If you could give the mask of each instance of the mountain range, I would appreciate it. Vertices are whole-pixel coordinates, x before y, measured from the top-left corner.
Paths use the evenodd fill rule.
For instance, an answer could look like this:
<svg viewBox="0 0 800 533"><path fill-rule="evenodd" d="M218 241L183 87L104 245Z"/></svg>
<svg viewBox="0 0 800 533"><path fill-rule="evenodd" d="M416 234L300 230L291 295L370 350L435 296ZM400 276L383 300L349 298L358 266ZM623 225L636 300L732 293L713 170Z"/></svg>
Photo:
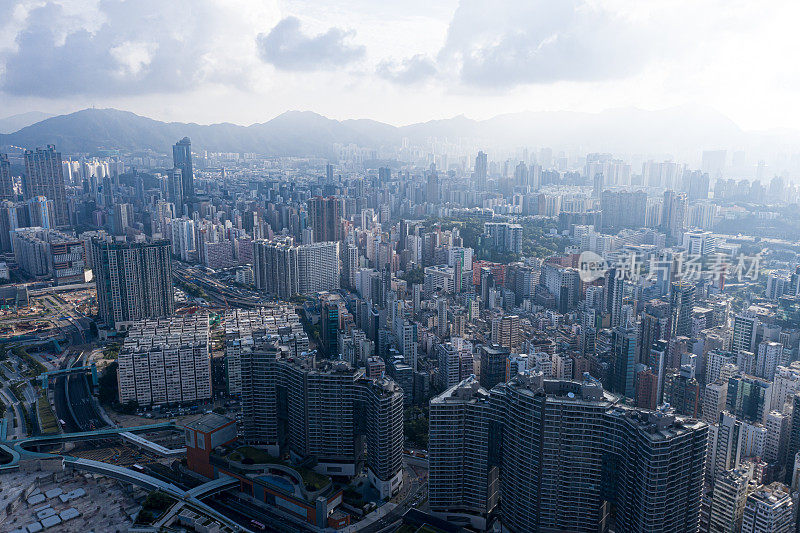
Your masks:
<svg viewBox="0 0 800 533"><path fill-rule="evenodd" d="M12 133L20 129L53 116L52 114L45 113L37 111L32 111L10 116L4 118L0 118L0 134L5 134Z"/></svg>
<svg viewBox="0 0 800 533"><path fill-rule="evenodd" d="M64 115L49 117L7 134L0 134L0 146L33 147L54 144L65 153L91 153L106 149L117 149L130 152L145 150L168 153L172 144L186 136L191 137L194 149L225 152L252 152L270 156L329 156L334 143L353 144L369 148L399 145L405 137L413 144L421 144L433 138L491 149L547 146L557 150L595 151L622 154L691 154L694 158L704 149L759 149L779 143L796 142L800 137L794 130L768 133L745 132L726 116L707 108L682 107L656 111L628 108L609 110L598 113L566 112L525 112L501 115L485 120L474 120L461 116L398 127L368 119L334 120L309 111L288 111L268 121L245 126L228 123L205 125L193 123L163 122L116 109L86 109Z"/></svg>

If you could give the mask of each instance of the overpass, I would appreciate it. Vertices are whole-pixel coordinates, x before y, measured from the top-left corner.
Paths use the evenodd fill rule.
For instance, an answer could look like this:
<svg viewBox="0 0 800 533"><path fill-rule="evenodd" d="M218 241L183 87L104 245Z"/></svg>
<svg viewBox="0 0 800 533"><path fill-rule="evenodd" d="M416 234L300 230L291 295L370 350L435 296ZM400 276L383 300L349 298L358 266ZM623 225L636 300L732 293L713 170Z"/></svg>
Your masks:
<svg viewBox="0 0 800 533"><path fill-rule="evenodd" d="M186 448L180 448L170 449L153 442L145 438L126 431L119 434L122 439L138 447L143 448L156 455L163 457L172 457L181 456L186 453Z"/></svg>
<svg viewBox="0 0 800 533"><path fill-rule="evenodd" d="M52 435L40 435L7 442L9 445L23 453L31 453L23 447L44 444L53 444L78 440L89 440L117 436L122 433L128 432L133 433L174 429L173 430L181 429L174 421L168 422L123 428L108 428L82 432L67 433ZM44 454L50 456L52 454Z"/></svg>
<svg viewBox="0 0 800 533"><path fill-rule="evenodd" d="M81 373L90 372L92 377L92 387L98 387L98 376L95 363L94 362L87 366L79 366L50 371L44 372L39 375L39 379L41 383L42 388L46 390L48 388L51 377L55 377L77 373Z"/></svg>
<svg viewBox="0 0 800 533"><path fill-rule="evenodd" d="M187 505L231 528L235 531L249 531L234 521L203 502L190 491L185 492L174 485L143 473L132 470L128 468L87 459L64 456L65 465L69 465L74 469L103 475L152 490L160 490L179 501L183 502ZM216 481L215 480L195 488L199 489ZM212 490L220 491L219 487L213 486ZM232 479L238 483L238 480Z"/></svg>
<svg viewBox="0 0 800 533"><path fill-rule="evenodd" d="M186 494L199 499L232 488L239 486L240 482L237 478L224 475L220 475L220 477L202 484L189 490Z"/></svg>
<svg viewBox="0 0 800 533"><path fill-rule="evenodd" d="M93 460L65 455L37 452L28 450L23 447L38 444L49 444L68 441L94 439L125 434L135 437L134 432L141 432L181 428L174 422L161 423L125 428L109 428L93 431L55 435L31 437L14 441L0 441L0 450L11 456L11 462L0 466L0 473L7 471L15 471L19 469L21 459L50 459L62 456L65 465L73 469L99 474L151 490L159 490L195 509L199 512L214 519L236 531L250 532L248 530L203 502L199 498L231 488L240 482L234 478L227 477L210 481L187 492L172 484L139 471L120 466Z"/></svg>

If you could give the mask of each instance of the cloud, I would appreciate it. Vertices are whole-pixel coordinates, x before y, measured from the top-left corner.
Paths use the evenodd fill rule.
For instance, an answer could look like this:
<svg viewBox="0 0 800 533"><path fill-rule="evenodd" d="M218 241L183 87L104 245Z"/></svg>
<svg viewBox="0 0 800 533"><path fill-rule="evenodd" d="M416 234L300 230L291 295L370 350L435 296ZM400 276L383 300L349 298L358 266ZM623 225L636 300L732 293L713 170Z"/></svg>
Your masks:
<svg viewBox="0 0 800 533"><path fill-rule="evenodd" d="M61 4L51 0L30 12L24 28L16 36L14 49L5 53L4 72L0 79L0 90L11 95L53 98L79 95L98 96L136 95L148 93L181 92L213 77L213 71L208 68L208 56L213 50L213 43L219 12L216 4L210 0L178 0L164 3L158 0L100 0L88 22L70 15Z"/></svg>
<svg viewBox="0 0 800 533"><path fill-rule="evenodd" d="M383 61L378 65L377 72L379 76L399 84L408 85L428 80L437 74L437 69L436 65L432 59L422 54L418 54L398 62L390 60Z"/></svg>
<svg viewBox="0 0 800 533"><path fill-rule="evenodd" d="M463 85L487 88L505 88L529 84L548 84L561 81L602 81L621 78L637 73L646 65L661 41L658 35L646 30L647 25L640 20L635 23L628 15L635 10L635 4L625 7L618 1L614 4L609 0L507 0L500 3L486 0L461 0L450 21L445 41L434 61L423 55L415 55L400 62L386 61L379 64L377 72L380 76L400 84L414 83L438 73L460 81Z"/></svg>
<svg viewBox="0 0 800 533"><path fill-rule="evenodd" d="M301 31L299 18L291 16L282 20L267 34L259 34L257 38L258 51L261 59L281 70L292 71L306 71L332 69L343 66L364 57L366 47L359 45L349 45L346 41L354 35L354 31L347 31L334 27L330 28L327 32L313 36L306 35Z"/></svg>
<svg viewBox="0 0 800 533"><path fill-rule="evenodd" d="M450 24L446 41L438 56L439 61L455 69L464 83L479 86L511 86L520 84L547 83L562 81L596 81L623 77L636 72L645 64L647 57L643 50L647 41L634 24L624 18L619 11L608 10L600 3L581 0L527 0L493 3L477 0L462 0Z"/></svg>

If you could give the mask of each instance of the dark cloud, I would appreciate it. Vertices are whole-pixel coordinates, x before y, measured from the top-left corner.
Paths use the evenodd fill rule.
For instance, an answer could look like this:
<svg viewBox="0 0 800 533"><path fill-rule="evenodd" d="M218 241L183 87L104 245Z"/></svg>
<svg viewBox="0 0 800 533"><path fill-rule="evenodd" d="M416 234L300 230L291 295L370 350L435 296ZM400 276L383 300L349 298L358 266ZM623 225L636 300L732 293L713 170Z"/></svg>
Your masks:
<svg viewBox="0 0 800 533"><path fill-rule="evenodd" d="M520 84L549 83L560 81L595 81L622 77L637 72L644 64L648 54L644 52L648 39L620 15L604 9L600 5L580 0L521 0L496 3L479 0L462 0L450 24L446 42L438 56L438 60L456 70L465 84L483 86L511 86Z"/></svg>
<svg viewBox="0 0 800 533"><path fill-rule="evenodd" d="M97 6L104 22L93 32L74 24L65 23L63 8L52 1L30 12L28 25L17 37L17 50L6 57L4 74L0 80L0 90L8 94L26 96L55 97L78 95L102 96L181 91L186 90L205 76L202 55L208 51L208 38L214 19L209 2L182 0L166 3L156 0L104 0Z"/></svg>
<svg viewBox="0 0 800 533"><path fill-rule="evenodd" d="M400 84L412 84L427 80L437 74L437 67L432 59L422 54L418 54L400 62L390 61L381 62L378 66L377 72L381 77Z"/></svg>
<svg viewBox="0 0 800 533"><path fill-rule="evenodd" d="M282 70L293 71L305 71L331 69L342 66L362 58L365 54L365 46L351 45L346 42L355 33L334 27L324 33L314 36L303 34L298 18L290 16L282 20L267 34L259 34L257 38L258 51L262 60Z"/></svg>

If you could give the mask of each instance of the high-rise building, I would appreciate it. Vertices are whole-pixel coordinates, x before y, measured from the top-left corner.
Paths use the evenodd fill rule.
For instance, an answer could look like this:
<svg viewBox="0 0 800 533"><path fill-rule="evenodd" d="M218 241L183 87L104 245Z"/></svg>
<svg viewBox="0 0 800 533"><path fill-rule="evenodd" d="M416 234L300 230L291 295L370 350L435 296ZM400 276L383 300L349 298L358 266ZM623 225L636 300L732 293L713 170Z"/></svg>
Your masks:
<svg viewBox="0 0 800 533"><path fill-rule="evenodd" d="M647 202L647 194L643 191L627 191L605 190L601 192L602 228L622 229L623 228L639 228L645 226L645 217Z"/></svg>
<svg viewBox="0 0 800 533"><path fill-rule="evenodd" d="M740 420L727 411L722 411L719 416L717 423L709 426L708 451L706 462L705 474L709 485L713 485L725 472L739 467L743 458L747 457L746 452L748 424Z"/></svg>
<svg viewBox="0 0 800 533"><path fill-rule="evenodd" d="M323 354L332 359L339 353L338 348L338 336L341 310L340 307L341 302L335 298L324 298L321 304L320 326L322 349Z"/></svg>
<svg viewBox="0 0 800 533"><path fill-rule="evenodd" d="M670 312L670 307L668 303L661 300L651 300L645 304L644 310L641 316L639 347L639 355L638 362L645 364L649 364L650 349L656 340L668 338L669 336L668 328Z"/></svg>
<svg viewBox="0 0 800 533"><path fill-rule="evenodd" d="M497 505L499 498L499 466L491 462L489 446L490 438L490 404L488 391L480 387L473 375L451 386L440 395L431 400L429 419L429 503L432 513L453 523L467 523L479 530L485 530L490 515Z"/></svg>
<svg viewBox="0 0 800 533"><path fill-rule="evenodd" d="M133 205L128 203L116 203L114 206L114 235L125 235L127 228L132 227L134 222L133 209Z"/></svg>
<svg viewBox="0 0 800 533"><path fill-rule="evenodd" d="M800 391L800 362L793 362L788 367L779 365L776 369L773 381L773 385L770 410L776 410L783 413L789 413L791 409L791 401L794 395Z"/></svg>
<svg viewBox="0 0 800 533"><path fill-rule="evenodd" d="M97 293L99 313L99 318L109 326L119 329L137 320L169 316L174 313L174 293L172 275L171 243L165 240L148 242L128 242L94 239L92 245L92 262Z"/></svg>
<svg viewBox="0 0 800 533"><path fill-rule="evenodd" d="M344 237L342 222L343 212L342 199L337 197L315 197L308 200L308 209L310 221L310 226L313 231L313 237L315 242L343 241Z"/></svg>
<svg viewBox="0 0 800 533"><path fill-rule="evenodd" d="M787 487L782 484L776 482L769 485L761 487L748 495L744 507L741 530L742 533L789 533L795 530L793 517L794 513L794 502Z"/></svg>
<svg viewBox="0 0 800 533"><path fill-rule="evenodd" d="M488 222L484 223L484 233L488 236L490 245L498 250L518 254L522 254L523 230L522 225L505 222Z"/></svg>
<svg viewBox="0 0 800 533"><path fill-rule="evenodd" d="M173 146L173 162L175 169L181 169L182 188L181 192L183 201L191 203L195 196L191 143L190 137L184 137Z"/></svg>
<svg viewBox="0 0 800 533"><path fill-rule="evenodd" d="M750 478L749 472L743 469L733 469L720 474L715 481L711 498L711 503L709 517L709 533L724 533L741 531L741 523L744 512Z"/></svg>
<svg viewBox="0 0 800 533"><path fill-rule="evenodd" d="M53 202L44 196L35 196L27 200L29 223L31 227L39 227L47 229L57 226L54 222L55 218L53 207Z"/></svg>
<svg viewBox="0 0 800 533"><path fill-rule="evenodd" d="M789 428L788 443L786 457L786 465L785 469L786 477L785 481L789 483L793 482L791 477L795 467L795 457L800 451L800 393L796 393L791 399L792 405L792 412L789 424Z"/></svg>
<svg viewBox="0 0 800 533"><path fill-rule="evenodd" d="M548 531L592 532L608 530L612 507L617 531L696 531L699 523L703 465L706 450L707 428L703 422L678 418L666 411L641 411L616 405L617 398L604 392L600 383L592 380L581 382L542 379L541 374L520 374L508 382L495 387L490 393L492 419L489 436L490 458L499 462L504 529L513 532Z"/></svg>
<svg viewBox="0 0 800 533"><path fill-rule="evenodd" d="M136 321L131 324L118 356L119 401L124 404L134 402L141 406L182 403L209 400L212 396L211 357L209 346L209 317L203 313L190 316Z"/></svg>
<svg viewBox="0 0 800 533"><path fill-rule="evenodd" d="M765 340L758 344L755 373L755 375L770 381L774 380L775 374L783 353L783 345L777 342Z"/></svg>
<svg viewBox="0 0 800 533"><path fill-rule="evenodd" d="M299 458L313 460L318 471L331 475L353 477L360 473L362 458L366 454L366 471L369 481L384 499L398 492L402 486L403 390L390 379L366 379L363 369L355 370L343 361L317 363L313 358L289 357L268 337L255 337L253 351L242 356L242 419L244 436L247 441L264 446L273 456L287 450Z"/></svg>
<svg viewBox="0 0 800 533"><path fill-rule="evenodd" d="M707 384L705 387L703 397L702 420L710 425L718 422L720 413L725 410L727 403L727 391L728 385L727 381L720 380L716 382Z"/></svg>
<svg viewBox="0 0 800 533"><path fill-rule="evenodd" d="M672 283L670 297L671 321L671 336L681 336L692 337L692 315L694 307L695 297L695 285L687 281L680 280Z"/></svg>
<svg viewBox="0 0 800 533"><path fill-rule="evenodd" d="M0 201L5 200L14 200L15 198L12 179L10 162L7 155L0 153Z"/></svg>
<svg viewBox="0 0 800 533"><path fill-rule="evenodd" d="M297 247L298 282L300 294L309 294L321 291L332 291L340 288L339 242L316 242L311 244L304 244Z"/></svg>
<svg viewBox="0 0 800 533"><path fill-rule="evenodd" d="M296 248L291 237L277 238L270 241L260 240L253 243L253 265L255 288L281 299L288 299L299 293L299 286Z"/></svg>
<svg viewBox="0 0 800 533"><path fill-rule="evenodd" d="M743 351L755 352L756 348L756 333L758 329L758 318L754 312L747 310L736 315L733 326L733 337L731 343L731 351L738 354Z"/></svg>
<svg viewBox="0 0 800 533"><path fill-rule="evenodd" d="M579 271L575 268L548 264L543 265L540 282L554 298L555 306L559 312L565 313L572 309L577 305L579 300L580 284Z"/></svg>
<svg viewBox="0 0 800 533"><path fill-rule="evenodd" d="M438 361L438 375L439 386L441 390L447 389L459 383L461 371L461 351L451 342L446 342L436 346L437 357Z"/></svg>
<svg viewBox="0 0 800 533"><path fill-rule="evenodd" d="M22 181L24 198L28 200L33 197L44 196L53 203L54 226L66 226L70 223L67 205L63 172L61 153L56 151L54 145L48 145L46 149L26 150L24 155L25 163L25 174Z"/></svg>
<svg viewBox="0 0 800 533"><path fill-rule="evenodd" d="M519 349L520 335L520 319L518 315L499 315L492 318L491 329L492 327L492 343L507 348L510 352L515 352Z"/></svg>
<svg viewBox="0 0 800 533"><path fill-rule="evenodd" d="M480 385L488 390L492 388L499 383L505 382L506 370L506 366L509 355L509 350L498 345L495 344L491 345L479 345L480 372Z"/></svg>
<svg viewBox="0 0 800 533"><path fill-rule="evenodd" d="M333 291L340 287L339 242L318 242L307 244L295 245L292 237L279 237L269 241L263 240L253 242L253 266L256 288L279 298L287 299L297 294L309 294L321 291Z"/></svg>
<svg viewBox="0 0 800 533"><path fill-rule="evenodd" d="M729 378L727 394L727 409L738 418L752 422L762 422L764 418L770 409L772 389L772 382L751 375L739 374Z"/></svg>
<svg viewBox="0 0 800 533"><path fill-rule="evenodd" d="M672 242L678 242L683 232L686 228L686 224L688 205L687 195L682 192L676 192L672 190L666 190L664 193L664 198L662 210L661 226L662 230Z"/></svg>
<svg viewBox="0 0 800 533"><path fill-rule="evenodd" d="M676 413L693 418L699 418L701 413L701 406L700 383L693 377L692 367L687 365L682 367L678 372L667 373L664 385L664 401L670 404L671 407L675 409Z"/></svg>
<svg viewBox="0 0 800 533"><path fill-rule="evenodd" d="M174 204L175 213L177 216L188 215L189 213L185 212L184 206L186 197L184 193L184 187L183 172L181 168L174 168L168 171L163 183L163 188L165 199Z"/></svg>
<svg viewBox="0 0 800 533"><path fill-rule="evenodd" d="M227 311L224 318L225 332L225 369L228 393L234 395L241 395L241 360L244 355L253 351L255 338L265 335L275 340L278 345L286 348L292 357L298 357L308 352L309 344L308 336L305 332L292 304L278 303L252 310L234 309Z"/></svg>
<svg viewBox="0 0 800 533"><path fill-rule="evenodd" d="M482 151L479 151L475 160L474 176L475 188L478 190L485 190L487 185L488 165L488 161L487 154Z"/></svg>
<svg viewBox="0 0 800 533"><path fill-rule="evenodd" d="M658 377L650 368L639 372L636 376L636 386L635 403L636 407L652 410L656 409L658 405Z"/></svg>
<svg viewBox="0 0 800 533"><path fill-rule="evenodd" d="M612 391L625 396L631 399L635 398L635 374L636 356L638 352L638 331L634 328L616 327L612 333L612 342L613 372L614 377Z"/></svg>

